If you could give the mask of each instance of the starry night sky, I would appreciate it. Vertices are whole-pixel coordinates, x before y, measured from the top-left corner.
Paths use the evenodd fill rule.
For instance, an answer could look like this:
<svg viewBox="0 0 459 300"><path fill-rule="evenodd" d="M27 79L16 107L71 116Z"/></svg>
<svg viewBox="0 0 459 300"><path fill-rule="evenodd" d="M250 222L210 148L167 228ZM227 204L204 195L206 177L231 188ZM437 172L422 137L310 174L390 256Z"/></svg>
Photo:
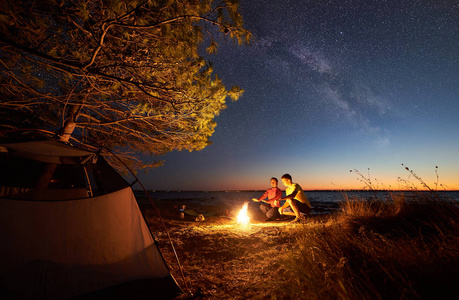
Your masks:
<svg viewBox="0 0 459 300"><path fill-rule="evenodd" d="M353 168L371 178L375 187L396 189L407 187L398 178L418 183L401 164L408 166L431 187L435 188L436 177L435 170L438 165L439 189L459 189L459 4L455 1L428 0L424 1L370 1L240 0L245 25L255 36L251 47L240 47L221 40L218 54L207 57L213 62L215 71L227 86L238 85L246 91L237 102L228 102L228 108L217 117L217 128L211 139L214 143L200 152L174 152L159 158L165 160L165 165L139 177L147 188L162 190L237 190L269 188L269 179L287 173L306 190L364 188Z"/></svg>

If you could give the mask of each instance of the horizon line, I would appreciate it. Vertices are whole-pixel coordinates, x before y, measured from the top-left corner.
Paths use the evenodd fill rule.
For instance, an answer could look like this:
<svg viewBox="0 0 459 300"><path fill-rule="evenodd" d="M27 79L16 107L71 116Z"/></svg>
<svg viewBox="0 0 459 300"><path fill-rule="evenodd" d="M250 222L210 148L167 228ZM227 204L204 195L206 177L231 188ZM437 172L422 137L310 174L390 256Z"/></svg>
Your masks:
<svg viewBox="0 0 459 300"><path fill-rule="evenodd" d="M304 189L303 192L347 192L351 191L364 192L435 192L433 193L440 192L459 192L459 190L440 190L418 189L307 189L309 190ZM240 190L236 189L234 190L182 190L176 189L172 190L160 189L162 190L156 189L147 189L148 192L253 192L258 192L267 190L265 189L246 189ZM143 189L132 189L135 191L139 191L143 192Z"/></svg>

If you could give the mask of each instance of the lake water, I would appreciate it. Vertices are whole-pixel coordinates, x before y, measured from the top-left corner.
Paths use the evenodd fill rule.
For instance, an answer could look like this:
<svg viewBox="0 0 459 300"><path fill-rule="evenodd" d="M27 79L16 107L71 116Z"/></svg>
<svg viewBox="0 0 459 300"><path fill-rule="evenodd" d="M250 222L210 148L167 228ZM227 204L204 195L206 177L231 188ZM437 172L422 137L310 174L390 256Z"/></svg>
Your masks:
<svg viewBox="0 0 459 300"><path fill-rule="evenodd" d="M264 191L217 191L213 192L193 191L154 191L149 193L151 197L160 201L166 201L169 199L179 200L178 199L184 200L184 204L188 203L206 205L223 205L233 207L240 207L244 202L249 201L253 198L258 198L265 192ZM376 197L384 199L389 198L391 194L402 194L406 197L413 197L422 194L428 194L428 192L410 191L399 192L375 191L304 191L312 206L312 213L325 213L333 211L339 208L339 202L345 201L346 197L350 198L369 199ZM459 200L459 191L440 191L437 193L440 198ZM136 191L137 195L144 195L144 192Z"/></svg>

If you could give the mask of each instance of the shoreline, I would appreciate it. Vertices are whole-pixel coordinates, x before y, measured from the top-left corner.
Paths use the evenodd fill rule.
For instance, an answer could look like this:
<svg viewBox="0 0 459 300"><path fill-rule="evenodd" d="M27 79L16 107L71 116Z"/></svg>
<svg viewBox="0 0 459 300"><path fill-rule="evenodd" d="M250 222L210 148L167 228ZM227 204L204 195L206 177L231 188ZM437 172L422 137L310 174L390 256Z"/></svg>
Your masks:
<svg viewBox="0 0 459 300"><path fill-rule="evenodd" d="M459 192L459 190L430 190L426 189L422 190L418 189L374 189L371 190L367 189L308 189L310 190L304 189L304 193L311 192L335 192L339 193L344 192L372 192L370 193L379 192L389 192L387 193L396 192L404 193L413 192L435 192L440 193L444 192L449 193ZM265 189L245 190L163 190L147 189L147 192L152 193L236 193L257 192L255 193L261 192L261 193L265 192ZM134 190L135 193L144 193L144 190Z"/></svg>

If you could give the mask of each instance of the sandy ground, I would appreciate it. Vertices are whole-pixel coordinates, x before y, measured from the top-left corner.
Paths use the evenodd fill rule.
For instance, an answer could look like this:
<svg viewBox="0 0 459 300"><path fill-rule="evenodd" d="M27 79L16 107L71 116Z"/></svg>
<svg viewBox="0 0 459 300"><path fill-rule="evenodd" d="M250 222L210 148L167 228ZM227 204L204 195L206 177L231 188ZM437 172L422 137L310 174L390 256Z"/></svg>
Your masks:
<svg viewBox="0 0 459 300"><path fill-rule="evenodd" d="M251 224L245 225L238 225L235 218L239 210L228 207L186 205L188 209L195 209L207 214L215 214L207 217L201 222L194 221L197 217L185 214L184 218L180 219L180 208L184 201L174 200L166 202L162 201L156 204L160 211L163 220L167 228L167 232L160 228L162 222L152 209L144 207L142 209L155 237L158 241L163 255L171 268L171 272L183 290L191 291L195 299L271 299L273 287L286 276L282 257L294 244L295 238L299 230L304 230L310 226L317 226L324 217L320 215L311 216L306 224L291 224L289 218L282 221L266 222L264 216L258 211L256 203L250 204ZM183 271L183 277L168 238L169 233ZM277 295L277 299L282 298L290 298L286 295Z"/></svg>

